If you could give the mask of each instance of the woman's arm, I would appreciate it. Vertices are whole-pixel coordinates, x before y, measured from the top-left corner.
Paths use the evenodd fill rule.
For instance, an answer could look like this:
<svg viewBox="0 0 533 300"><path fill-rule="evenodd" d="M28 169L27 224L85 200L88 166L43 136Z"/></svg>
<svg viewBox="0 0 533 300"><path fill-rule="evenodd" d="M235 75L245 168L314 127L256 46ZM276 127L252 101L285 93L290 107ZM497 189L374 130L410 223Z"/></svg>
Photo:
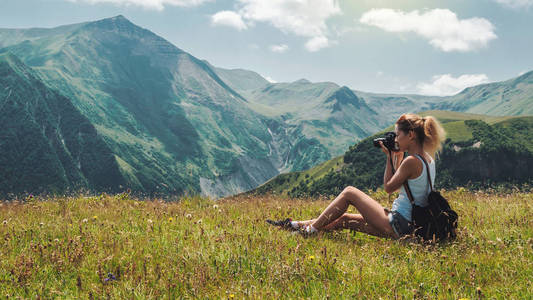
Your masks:
<svg viewBox="0 0 533 300"><path fill-rule="evenodd" d="M404 152L390 152L387 148L382 145L382 149L386 156L386 166L384 174L384 188L387 193L391 193L399 189L411 174L410 172L413 170L413 163L415 162L410 156L403 162ZM395 169L397 168L396 172L393 175L393 169L391 163L391 155Z"/></svg>

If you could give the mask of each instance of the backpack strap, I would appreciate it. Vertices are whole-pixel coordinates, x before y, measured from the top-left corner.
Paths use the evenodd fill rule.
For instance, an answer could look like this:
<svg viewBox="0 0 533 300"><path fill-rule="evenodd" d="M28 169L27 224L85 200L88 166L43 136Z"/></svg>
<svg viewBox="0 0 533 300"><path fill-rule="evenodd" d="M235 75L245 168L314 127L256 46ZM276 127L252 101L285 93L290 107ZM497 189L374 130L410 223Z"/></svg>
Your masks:
<svg viewBox="0 0 533 300"><path fill-rule="evenodd" d="M433 190L433 188L430 175L430 171L429 166L425 159L421 156L417 154L414 154L417 156L423 161L426 167L427 173L427 175L429 183L431 190L432 192Z"/></svg>
<svg viewBox="0 0 533 300"><path fill-rule="evenodd" d="M408 182L407 180L406 180L403 185L405 190L406 190L408 197L412 205L414 205L414 198L409 187ZM389 155L391 167L392 168L392 172L394 175L395 171L394 166L392 160L392 155ZM390 149L389 152L391 152ZM431 185L431 182L430 183Z"/></svg>
<svg viewBox="0 0 533 300"><path fill-rule="evenodd" d="M414 154L418 157L423 161L426 167L428 181L431 189L432 192L433 190L433 188L430 175L430 171L429 166L425 159L421 156L417 154ZM406 180L403 185L405 190L412 205L414 205L414 198L411 191L409 187L408 181Z"/></svg>

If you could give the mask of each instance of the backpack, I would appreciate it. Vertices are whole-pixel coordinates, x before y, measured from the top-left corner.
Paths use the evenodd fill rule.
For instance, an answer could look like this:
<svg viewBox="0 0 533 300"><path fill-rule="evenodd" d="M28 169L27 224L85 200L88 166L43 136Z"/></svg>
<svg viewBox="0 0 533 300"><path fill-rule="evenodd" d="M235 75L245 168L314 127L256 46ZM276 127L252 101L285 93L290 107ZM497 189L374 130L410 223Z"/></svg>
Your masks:
<svg viewBox="0 0 533 300"><path fill-rule="evenodd" d="M419 206L414 203L414 200L407 181L407 179L404 185L412 206L412 220L414 227L414 235L420 238L424 241L442 242L447 240L449 241L456 238L456 231L458 224L458 215L450 206L447 200L439 192L434 190L431 181L430 172L428 164L424 158L418 155L422 160L426 167L428 179L431 190L428 196L428 205L424 207Z"/></svg>

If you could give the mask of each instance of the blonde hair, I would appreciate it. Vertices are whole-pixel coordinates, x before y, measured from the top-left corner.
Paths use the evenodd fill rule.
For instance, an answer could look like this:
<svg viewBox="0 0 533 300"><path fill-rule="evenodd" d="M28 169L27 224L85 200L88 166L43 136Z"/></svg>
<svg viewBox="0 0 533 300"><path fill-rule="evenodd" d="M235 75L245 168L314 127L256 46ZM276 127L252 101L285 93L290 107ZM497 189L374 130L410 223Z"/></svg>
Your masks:
<svg viewBox="0 0 533 300"><path fill-rule="evenodd" d="M434 159L438 151L442 150L442 143L445 139L446 133L439 121L432 116L421 117L421 116L414 114L403 114L397 121L398 129L408 133L412 129L417 137L418 142L423 146L423 150L429 153Z"/></svg>

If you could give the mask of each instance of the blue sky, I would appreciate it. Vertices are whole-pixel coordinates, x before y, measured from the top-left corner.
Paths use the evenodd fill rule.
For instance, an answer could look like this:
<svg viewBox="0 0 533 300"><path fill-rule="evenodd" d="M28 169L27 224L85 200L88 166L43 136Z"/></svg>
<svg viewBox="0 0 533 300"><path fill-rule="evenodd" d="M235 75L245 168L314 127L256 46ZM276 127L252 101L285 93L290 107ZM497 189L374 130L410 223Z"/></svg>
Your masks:
<svg viewBox="0 0 533 300"><path fill-rule="evenodd" d="M508 79L533 69L533 0L462 0L440 1L367 0L152 0L0 0L0 28L52 27L67 24L96 20L121 14L136 24L152 31L193 55L218 67L250 69L276 82L289 82L304 78L314 82L331 81L357 90L384 93L414 93L432 95L451 95L467 86Z"/></svg>

